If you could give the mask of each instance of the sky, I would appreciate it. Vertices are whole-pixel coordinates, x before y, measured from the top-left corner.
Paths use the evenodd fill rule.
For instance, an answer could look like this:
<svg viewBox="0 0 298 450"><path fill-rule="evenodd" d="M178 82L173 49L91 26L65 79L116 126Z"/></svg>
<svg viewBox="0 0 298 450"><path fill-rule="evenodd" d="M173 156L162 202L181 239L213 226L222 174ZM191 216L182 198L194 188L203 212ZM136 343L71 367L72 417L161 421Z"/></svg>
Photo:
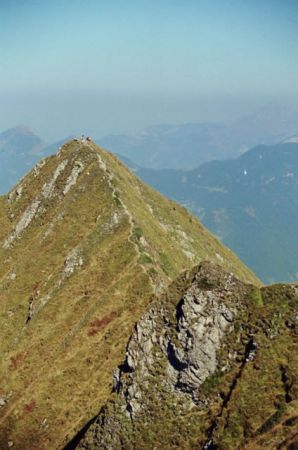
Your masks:
<svg viewBox="0 0 298 450"><path fill-rule="evenodd" d="M0 0L0 131L18 124L28 125L48 141L84 131L97 137L110 133L128 132L157 123L179 123L205 121L226 121L269 103L298 103L298 0L54 0Z"/></svg>

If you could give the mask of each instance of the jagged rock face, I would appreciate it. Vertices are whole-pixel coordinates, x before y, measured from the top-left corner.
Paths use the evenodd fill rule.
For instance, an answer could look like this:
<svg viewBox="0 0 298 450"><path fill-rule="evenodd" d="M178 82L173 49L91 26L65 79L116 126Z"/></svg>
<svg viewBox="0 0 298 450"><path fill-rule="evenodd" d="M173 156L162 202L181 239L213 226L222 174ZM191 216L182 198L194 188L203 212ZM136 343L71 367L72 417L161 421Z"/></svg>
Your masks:
<svg viewBox="0 0 298 450"><path fill-rule="evenodd" d="M294 442L294 433L290 426L282 426L280 422L296 423L295 415L298 411L298 389L296 381L298 373L297 337L298 303L297 288L293 286L280 286L265 288L261 292L251 286L241 282L231 274L210 263L205 263L180 277L169 289L168 294L158 298L137 324L128 344L124 363L114 372L114 398L104 407L79 444L78 449L207 449L261 448L267 438L267 448L276 448L277 443L283 445L283 441Z"/></svg>
<svg viewBox="0 0 298 450"><path fill-rule="evenodd" d="M222 340L226 332L231 328L236 310L231 306L227 306L219 301L223 294L219 291L209 291L205 292L200 289L199 285L194 284L187 291L182 298L175 315L180 316L177 321L177 334L176 338L177 344L169 338L165 343L170 364L169 369L169 373L172 367L173 385L182 390L188 392L193 392L202 385L206 378L215 372L217 365L217 353L220 348Z"/></svg>
<svg viewBox="0 0 298 450"><path fill-rule="evenodd" d="M185 209L166 199L142 183L115 157L88 141L69 141L55 156L42 160L6 197L0 197L0 400L0 449L5 450L12 444L14 448L36 450L61 448L107 400L111 394L111 371L120 364L133 326L145 311L154 294L162 291L183 270L190 268L204 259L218 261L247 281L258 283L257 279L229 250L225 248L211 235Z"/></svg>
<svg viewBox="0 0 298 450"><path fill-rule="evenodd" d="M129 372L133 373L130 378L132 384L128 387L126 398L128 400L127 409L133 415L142 407L141 386L156 359L156 351L166 364L165 381L168 385L169 392L175 391L189 394L194 403L200 403L200 399L196 398L197 390L209 376L215 372L218 364L217 355L226 334L233 330L233 323L237 315L237 310L232 288L240 284L232 274L225 274L225 278L212 289L202 289L201 284L206 272L209 277L207 266L211 270L217 270L206 263L194 277L190 285L183 294L174 311L163 305L154 305L136 326L136 330L132 337L127 350L126 366ZM116 387L116 391L122 383L120 370ZM242 309L240 304L238 309Z"/></svg>

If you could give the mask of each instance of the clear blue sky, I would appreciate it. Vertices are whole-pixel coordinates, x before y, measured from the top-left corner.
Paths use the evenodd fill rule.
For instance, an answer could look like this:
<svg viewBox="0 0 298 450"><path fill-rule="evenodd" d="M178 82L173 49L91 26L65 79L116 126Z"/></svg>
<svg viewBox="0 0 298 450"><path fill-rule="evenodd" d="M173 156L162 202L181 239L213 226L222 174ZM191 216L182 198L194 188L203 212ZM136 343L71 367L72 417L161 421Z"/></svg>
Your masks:
<svg viewBox="0 0 298 450"><path fill-rule="evenodd" d="M27 124L48 139L86 130L98 136L106 133L130 130L154 123L211 120L224 120L270 101L286 102L298 98L298 0L53 0L0 0L0 130L20 123Z"/></svg>

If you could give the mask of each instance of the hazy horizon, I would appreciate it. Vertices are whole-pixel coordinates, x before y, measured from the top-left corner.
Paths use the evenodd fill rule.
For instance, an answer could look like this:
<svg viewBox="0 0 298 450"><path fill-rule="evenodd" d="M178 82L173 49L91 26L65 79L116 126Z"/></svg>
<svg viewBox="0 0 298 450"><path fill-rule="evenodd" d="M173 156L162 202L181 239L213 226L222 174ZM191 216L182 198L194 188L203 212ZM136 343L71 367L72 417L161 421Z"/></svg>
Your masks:
<svg viewBox="0 0 298 450"><path fill-rule="evenodd" d="M123 5L120 0L84 2L80 0L52 1L42 5L36 0L0 1L1 29L0 59L0 131L18 124L26 124L48 141L83 131L98 137L111 133L128 132L159 123L178 123L212 121L227 121L252 112L269 103L288 105L298 104L298 3L293 1L263 0L246 2L241 0L218 0L211 3L206 0L170 1L150 2L146 0L131 0Z"/></svg>

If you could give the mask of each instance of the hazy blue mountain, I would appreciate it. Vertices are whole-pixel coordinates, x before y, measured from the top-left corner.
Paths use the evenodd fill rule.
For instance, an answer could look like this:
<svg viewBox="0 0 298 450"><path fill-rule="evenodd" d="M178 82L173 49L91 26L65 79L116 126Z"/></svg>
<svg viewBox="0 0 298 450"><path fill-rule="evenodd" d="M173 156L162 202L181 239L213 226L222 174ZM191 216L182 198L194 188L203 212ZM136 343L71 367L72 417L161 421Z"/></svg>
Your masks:
<svg viewBox="0 0 298 450"><path fill-rule="evenodd" d="M271 146L260 145L248 151L236 159L206 163L194 170L189 171L177 170L161 170L143 169L125 159L124 161L145 181L167 196L176 200L191 209L202 221L210 229L248 265L264 282L285 281L298 281L298 273L298 143L288 143Z"/></svg>
<svg viewBox="0 0 298 450"><path fill-rule="evenodd" d="M43 140L27 127L18 126L0 133L0 194L4 194L10 190L22 176L26 174L36 163L40 159L53 153L70 138L67 138L50 145L46 145Z"/></svg>
<svg viewBox="0 0 298 450"><path fill-rule="evenodd" d="M203 162L227 156L225 143L227 138L225 126L220 124L206 123L193 123L195 124L173 125L160 125L149 128L133 135L112 135L97 140L98 143L112 151L121 153L141 165L154 168L177 167L187 167L196 166Z"/></svg>
<svg viewBox="0 0 298 450"><path fill-rule="evenodd" d="M298 133L298 111L289 108L272 105L261 109L253 114L247 115L229 124L205 123L198 123L178 125L160 125L148 128L132 135L110 135L97 140L99 144L115 152L120 153L144 167L159 169L163 168L182 169L191 169L211 160L221 160L238 156L253 146L261 144L271 145L287 139Z"/></svg>
<svg viewBox="0 0 298 450"><path fill-rule="evenodd" d="M0 193L4 193L14 186L18 179L26 173L40 158L41 154L41 150L44 144L41 138L36 135L29 129L25 127L19 126L0 133Z"/></svg>
<svg viewBox="0 0 298 450"><path fill-rule="evenodd" d="M243 116L237 120L232 124L232 128L235 133L241 135L243 140L247 141L250 148L256 145L278 143L286 139L290 136L298 133L298 110L290 107L275 105L269 105L258 110L257 112Z"/></svg>

